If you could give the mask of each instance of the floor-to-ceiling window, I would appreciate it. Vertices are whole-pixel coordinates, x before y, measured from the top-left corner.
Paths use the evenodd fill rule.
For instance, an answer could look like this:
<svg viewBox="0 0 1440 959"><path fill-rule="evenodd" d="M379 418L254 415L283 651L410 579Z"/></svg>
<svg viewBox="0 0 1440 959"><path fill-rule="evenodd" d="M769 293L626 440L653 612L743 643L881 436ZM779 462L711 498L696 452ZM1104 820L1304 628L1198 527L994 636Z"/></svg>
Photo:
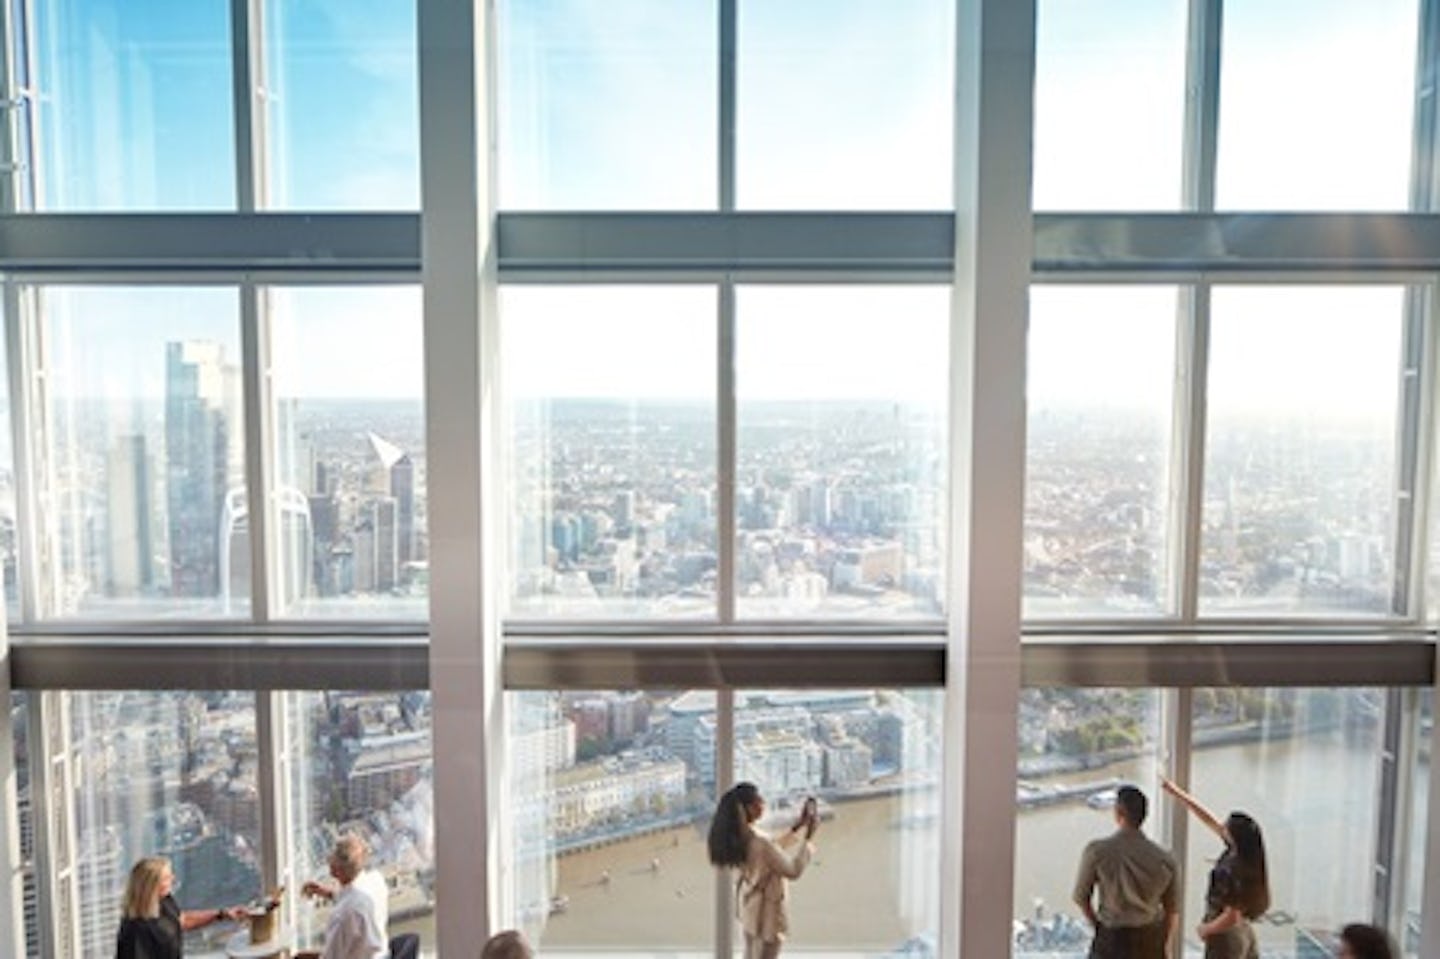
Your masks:
<svg viewBox="0 0 1440 959"><path fill-rule="evenodd" d="M0 549L5 574L18 865L26 952L66 958L104 952L128 863L149 852L171 857L186 906L227 905L287 885L283 930L296 947L318 943L327 913L295 895L342 832L363 835L391 893L391 932L419 931L427 955L474 950L442 930L521 926L546 954L710 955L733 941L734 883L705 862L704 835L717 796L740 779L759 783L779 824L807 794L821 798L820 855L792 890L790 951L855 955L956 955L945 921L960 909L947 827L987 784L945 776L966 752L963 617L986 555L954 537L956 511L983 513L1023 489L1023 520L1008 534L1025 627L1000 639L1023 675L1014 712L1013 881L974 893L965 923L1000 928L1017 956L1083 955L1088 935L1070 898L1076 860L1122 781L1151 793L1150 828L1185 864L1183 951L1191 954L1212 839L1157 792L1164 773L1217 807L1250 810L1268 831L1274 906L1256 925L1267 955L1304 958L1346 921L1379 921L1411 955L1421 950L1434 651L1436 242L1429 232L1439 120L1430 91L1440 59L1434 0L1350 4L1039 2L1025 36L973 47L971 15L1001 1L497 3L475 35L424 39L424 3L363 0L164 1L138 12L111 0L9 0L3 56ZM975 173L955 105L977 75L1000 116L1033 114L1032 278L1023 359L1000 371L1003 392L1025 401L1025 462L989 487L964 477L1000 436L968 435L955 262L1002 238L959 229L997 171ZM494 151L474 214L497 238L475 269L499 294L479 317L424 315L438 284L419 231L467 199L426 192L427 164L456 148L459 129ZM474 581L459 587L432 566L469 514L432 509L432 468L456 470L447 430L480 436L473 497L492 505ZM476 812L436 785L484 760L485 846L497 883L480 894L445 886L446 835ZM497 668L457 701L433 694L456 646L428 656L429 628L477 595L499 628L475 627ZM459 56L489 82L476 115L427 124L420 93ZM480 323L487 375L438 382L424 348L445 325ZM463 716L475 741L437 747L438 714ZM236 930L218 926L189 945L218 954ZM1034 58L1033 74L971 65Z"/></svg>

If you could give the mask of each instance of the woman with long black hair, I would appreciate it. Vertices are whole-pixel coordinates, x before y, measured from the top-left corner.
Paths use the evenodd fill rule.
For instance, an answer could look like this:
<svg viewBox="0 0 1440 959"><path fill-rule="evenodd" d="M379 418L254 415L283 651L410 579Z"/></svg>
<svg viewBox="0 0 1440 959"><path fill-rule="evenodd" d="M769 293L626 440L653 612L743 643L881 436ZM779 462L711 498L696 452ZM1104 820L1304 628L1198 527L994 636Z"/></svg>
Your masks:
<svg viewBox="0 0 1440 959"><path fill-rule="evenodd" d="M800 878L813 853L812 839L819 822L813 799L806 802L800 816L790 830L775 840L755 827L765 810L764 800L755 784L742 781L726 792L720 799L708 834L708 852L712 865L739 870L736 887L737 910L745 933L745 959L777 959L789 925L786 904L788 880Z"/></svg>
<svg viewBox="0 0 1440 959"><path fill-rule="evenodd" d="M1196 931L1205 946L1204 959L1258 959L1258 944L1250 923L1268 910L1271 903L1262 830L1253 818L1243 812L1233 811L1223 822L1193 796L1167 778L1161 777L1162 786L1220 838L1226 847L1210 872L1204 917Z"/></svg>

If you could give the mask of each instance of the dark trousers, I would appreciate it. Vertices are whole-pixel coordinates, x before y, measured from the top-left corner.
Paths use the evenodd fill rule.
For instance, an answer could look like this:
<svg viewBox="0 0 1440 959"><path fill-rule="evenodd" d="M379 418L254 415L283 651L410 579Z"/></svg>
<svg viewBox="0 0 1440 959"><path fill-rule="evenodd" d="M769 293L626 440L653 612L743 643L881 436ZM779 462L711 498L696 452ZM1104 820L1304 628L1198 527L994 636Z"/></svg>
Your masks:
<svg viewBox="0 0 1440 959"><path fill-rule="evenodd" d="M1115 927L1097 926L1089 954L1090 959L1165 959L1166 923L1162 920L1149 926L1137 927Z"/></svg>

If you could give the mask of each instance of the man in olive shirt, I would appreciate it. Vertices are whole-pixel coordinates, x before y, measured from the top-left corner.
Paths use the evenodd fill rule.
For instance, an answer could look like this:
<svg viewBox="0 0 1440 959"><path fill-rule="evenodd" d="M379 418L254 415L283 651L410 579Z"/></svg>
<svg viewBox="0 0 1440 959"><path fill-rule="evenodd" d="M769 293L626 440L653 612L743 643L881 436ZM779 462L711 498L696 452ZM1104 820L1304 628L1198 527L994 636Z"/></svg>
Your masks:
<svg viewBox="0 0 1440 959"><path fill-rule="evenodd" d="M1145 837L1141 830L1149 809L1145 794L1129 785L1119 788L1114 808L1117 830L1111 836L1090 842L1082 853L1073 899L1096 929L1089 955L1093 959L1164 959L1178 917L1176 907L1177 864L1172 854ZM1098 886L1098 906L1091 901Z"/></svg>

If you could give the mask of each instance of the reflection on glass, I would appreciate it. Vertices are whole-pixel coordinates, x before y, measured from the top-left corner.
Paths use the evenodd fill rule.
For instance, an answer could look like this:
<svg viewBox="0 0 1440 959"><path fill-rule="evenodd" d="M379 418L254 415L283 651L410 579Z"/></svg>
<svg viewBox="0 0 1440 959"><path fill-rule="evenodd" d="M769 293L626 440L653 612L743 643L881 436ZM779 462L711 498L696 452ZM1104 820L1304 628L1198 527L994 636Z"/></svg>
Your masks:
<svg viewBox="0 0 1440 959"><path fill-rule="evenodd" d="M523 929L540 954L579 949L624 950L631 953L712 951L716 877L708 862L704 839L715 792L715 694L709 691L609 691L511 692L507 705L509 716L510 833L504 838L511 867L511 899L517 913L506 920Z"/></svg>
<svg viewBox="0 0 1440 959"><path fill-rule="evenodd" d="M246 530L238 308L235 290L224 288L45 287L35 291L39 314L42 424L39 437L43 616L111 619L234 616L249 612L249 550Z"/></svg>
<svg viewBox="0 0 1440 959"><path fill-rule="evenodd" d="M74 816L81 956L111 955L119 923L121 898L130 866L139 858L156 854L170 859L177 881L176 898L183 908L205 909L244 903L261 893L255 697L251 693L134 691L53 694L67 700L70 768L75 792L64 799ZM234 926L218 923L188 935L187 952L217 951Z"/></svg>
<svg viewBox="0 0 1440 959"><path fill-rule="evenodd" d="M118 0L49 0L25 7L37 14L28 24L36 69L35 124L38 169L34 172L36 204L51 211L234 209L235 175L229 5L191 0L148 0L142 5Z"/></svg>
<svg viewBox="0 0 1440 959"><path fill-rule="evenodd" d="M261 198L263 208L282 210L360 210L419 209L418 71L415 3L390 0L265 0L262 18L267 30L263 51L266 167Z"/></svg>
<svg viewBox="0 0 1440 959"><path fill-rule="evenodd" d="M1182 0L1136 3L1131 0L1040 0L1037 12L1035 106L1034 207L1041 210L1175 210L1181 202L1181 152L1184 114L1187 5Z"/></svg>
<svg viewBox="0 0 1440 959"><path fill-rule="evenodd" d="M1041 287L1032 288L1027 366L1027 430L1024 611L1027 617L1153 614L1168 608L1168 515L1177 291L1173 288Z"/></svg>
<svg viewBox="0 0 1440 959"><path fill-rule="evenodd" d="M738 205L751 209L945 209L952 203L954 4L943 0L915 0L899 5L883 0L789 0L783 3L740 3L738 20L736 170Z"/></svg>
<svg viewBox="0 0 1440 959"><path fill-rule="evenodd" d="M4 603L8 622L15 625L19 620L19 603L17 521L15 490L15 473L10 414L10 402L7 352L4 338L0 336L0 575L3 575Z"/></svg>
<svg viewBox="0 0 1440 959"><path fill-rule="evenodd" d="M1419 14L1417 0L1369 0L1361 5L1347 0L1227 0L1224 11L1218 145L1217 206L1222 209L1295 210L1393 210L1407 208Z"/></svg>
<svg viewBox="0 0 1440 959"><path fill-rule="evenodd" d="M1150 800L1150 816L1143 828L1152 839L1158 838L1162 823L1158 810L1158 772L1163 762L1160 744L1160 694L1154 690L1035 688L1022 690L1019 705L1019 757L1017 766L1014 955L1018 959L1081 959L1088 954L1092 931L1071 899L1082 852L1089 842L1111 834L1116 826L1113 813L1116 790L1126 784L1138 786Z"/></svg>
<svg viewBox="0 0 1440 959"><path fill-rule="evenodd" d="M21 691L11 691L9 701L15 783L19 836L20 876L22 887L25 943L27 956L40 955L39 894L35 864L35 832L34 806L29 771L29 757L32 746L28 730L28 693Z"/></svg>
<svg viewBox="0 0 1440 959"><path fill-rule="evenodd" d="M265 292L271 323L272 390L275 405L277 493L270 525L277 538L283 616L337 618L425 618L428 583L421 309L419 290L412 287L321 288L271 288Z"/></svg>
<svg viewBox="0 0 1440 959"><path fill-rule="evenodd" d="M423 690L406 692L294 692L284 694L287 751L283 761L288 772L292 872L286 885L298 892L308 880L336 887L328 872L328 856L339 835L358 835L370 849L369 866L384 877L388 891L389 936L417 932L425 949L435 949L434 809L431 693ZM320 898L296 897L290 903L300 947L320 949L331 904Z"/></svg>
<svg viewBox="0 0 1440 959"><path fill-rule="evenodd" d="M499 0L499 202L502 209L714 209L717 203L718 17L716 0L561 0L546 3Z"/></svg>
<svg viewBox="0 0 1440 959"><path fill-rule="evenodd" d="M1390 609L1393 581L1395 470L1403 288L1233 288L1216 289L1213 301L1200 586L1201 613L1213 615L1312 613L1385 615Z"/></svg>
<svg viewBox="0 0 1440 959"><path fill-rule="evenodd" d="M1272 900L1270 911L1252 924L1263 955L1299 959L1316 953L1304 949L1333 930L1371 915L1384 700L1383 691L1366 689L1197 689L1194 698L1194 746L1190 791L1222 819L1231 811L1243 811L1254 817L1263 830ZM1187 910L1193 915L1201 909L1208 873L1223 848L1221 840L1191 818L1186 869ZM1182 928L1188 954L1201 954L1193 922Z"/></svg>
<svg viewBox="0 0 1440 959"><path fill-rule="evenodd" d="M742 616L909 617L938 615L942 610L947 462L948 289L932 287L813 287L749 286L737 290L737 606Z"/></svg>
<svg viewBox="0 0 1440 959"><path fill-rule="evenodd" d="M511 613L522 616L608 617L714 615L716 556L715 293L711 287L505 287L500 293L509 431Z"/></svg>
<svg viewBox="0 0 1440 959"><path fill-rule="evenodd" d="M735 776L758 786L769 807L759 826L774 835L791 827L806 796L818 796L821 821L815 840L816 855L802 877L791 883L788 911L791 926L784 951L874 955L935 955L940 917L939 897L941 696L937 691L890 689L737 691L735 698Z"/></svg>

